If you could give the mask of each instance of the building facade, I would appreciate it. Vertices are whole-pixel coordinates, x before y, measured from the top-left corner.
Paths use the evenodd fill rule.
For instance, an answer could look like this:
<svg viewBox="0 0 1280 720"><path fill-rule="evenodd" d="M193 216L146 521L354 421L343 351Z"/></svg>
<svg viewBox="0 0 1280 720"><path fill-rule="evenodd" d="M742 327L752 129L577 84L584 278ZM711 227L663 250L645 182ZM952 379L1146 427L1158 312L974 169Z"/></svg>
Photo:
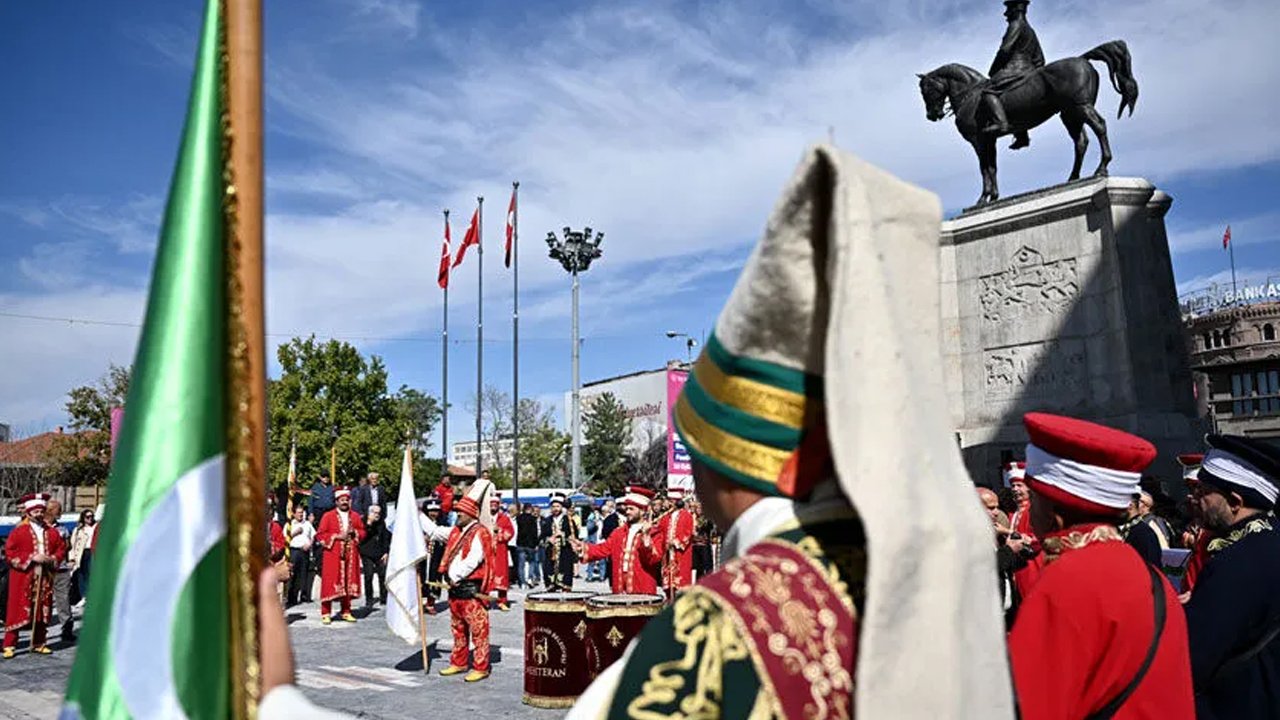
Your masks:
<svg viewBox="0 0 1280 720"><path fill-rule="evenodd" d="M1225 307L1201 306L1193 310L1184 304L1186 333L1194 377L1198 409L1217 432L1267 439L1280 446L1280 302L1263 296L1266 300L1247 305L1229 305ZM1247 300L1240 291L1240 300Z"/></svg>
<svg viewBox="0 0 1280 720"><path fill-rule="evenodd" d="M484 467L495 465L502 467L510 467L514 458L515 446L514 440L510 435L493 441L486 438L483 442ZM451 449L451 464L475 468L477 459L477 444L475 440L454 442Z"/></svg>

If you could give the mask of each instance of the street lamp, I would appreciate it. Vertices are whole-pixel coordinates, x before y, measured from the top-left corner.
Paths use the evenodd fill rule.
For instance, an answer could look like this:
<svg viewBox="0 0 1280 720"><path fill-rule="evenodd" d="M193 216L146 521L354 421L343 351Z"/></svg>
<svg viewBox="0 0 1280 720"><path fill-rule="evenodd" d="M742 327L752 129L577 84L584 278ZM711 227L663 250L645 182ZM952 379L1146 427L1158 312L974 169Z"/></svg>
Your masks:
<svg viewBox="0 0 1280 720"><path fill-rule="evenodd" d="M600 245L605 235L586 226L582 232L576 232L566 225L563 229L563 241L559 240L554 232L548 232L546 239L550 257L560 263L564 269L572 275L572 397L571 420L571 482L575 491L581 487L581 420L579 367L580 361L579 316L579 273L587 270L592 262L601 256Z"/></svg>
<svg viewBox="0 0 1280 720"><path fill-rule="evenodd" d="M694 338L686 333L678 332L673 330L669 330L665 333L667 337L673 339L678 337L682 337L686 339L685 343L686 347L687 363L691 363L693 348L698 345L698 341Z"/></svg>

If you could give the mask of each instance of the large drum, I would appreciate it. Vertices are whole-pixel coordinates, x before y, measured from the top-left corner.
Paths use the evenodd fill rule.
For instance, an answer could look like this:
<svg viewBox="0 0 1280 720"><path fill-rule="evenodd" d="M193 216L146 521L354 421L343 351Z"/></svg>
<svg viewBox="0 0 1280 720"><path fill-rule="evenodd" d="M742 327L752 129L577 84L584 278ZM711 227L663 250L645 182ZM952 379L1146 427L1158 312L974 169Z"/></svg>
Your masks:
<svg viewBox="0 0 1280 720"><path fill-rule="evenodd" d="M587 631L586 618L586 602L595 594L587 592L542 592L528 595L524 603L525 617L525 658L523 703L542 708L569 708L590 683L586 659L585 640Z"/></svg>
<svg viewBox="0 0 1280 720"><path fill-rule="evenodd" d="M609 595L598 595L589 599L586 604L587 631L586 644L587 663L590 678L594 679L608 666L620 659L629 643L638 635L650 618L663 608L663 597L658 595L624 594Z"/></svg>

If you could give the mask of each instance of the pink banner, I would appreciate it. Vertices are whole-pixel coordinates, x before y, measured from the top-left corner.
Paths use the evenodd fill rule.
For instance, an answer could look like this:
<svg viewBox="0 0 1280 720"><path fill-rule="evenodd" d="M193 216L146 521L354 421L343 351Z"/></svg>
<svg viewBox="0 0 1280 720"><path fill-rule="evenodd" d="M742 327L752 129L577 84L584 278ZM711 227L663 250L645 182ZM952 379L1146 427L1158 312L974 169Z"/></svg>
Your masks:
<svg viewBox="0 0 1280 720"><path fill-rule="evenodd" d="M110 411L110 445L113 456L123 420L124 407L113 407Z"/></svg>
<svg viewBox="0 0 1280 720"><path fill-rule="evenodd" d="M668 416L667 445L668 455L667 460L669 484L686 485L688 481L682 482L675 481L678 477L688 478L691 474L691 466L689 453L677 434L674 418L674 413L677 400L687 380L688 374L686 370L668 369L667 374L667 398Z"/></svg>

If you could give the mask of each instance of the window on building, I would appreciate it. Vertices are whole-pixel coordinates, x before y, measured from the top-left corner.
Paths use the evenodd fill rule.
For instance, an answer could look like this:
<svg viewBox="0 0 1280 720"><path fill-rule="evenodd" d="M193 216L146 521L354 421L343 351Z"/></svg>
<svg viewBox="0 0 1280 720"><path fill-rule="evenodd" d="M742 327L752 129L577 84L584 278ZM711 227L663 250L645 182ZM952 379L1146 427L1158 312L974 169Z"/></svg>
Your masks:
<svg viewBox="0 0 1280 720"><path fill-rule="evenodd" d="M1258 397L1257 404L1257 409L1260 414L1280 414L1280 370L1258 371L1255 376Z"/></svg>
<svg viewBox="0 0 1280 720"><path fill-rule="evenodd" d="M1264 341L1274 341L1276 338L1274 325L1268 323L1263 325L1262 330L1262 337Z"/></svg>
<svg viewBox="0 0 1280 720"><path fill-rule="evenodd" d="M1222 333L1222 342L1223 346L1229 347L1231 344L1231 334L1230 329L1224 329Z"/></svg>
<svg viewBox="0 0 1280 720"><path fill-rule="evenodd" d="M1209 332L1202 333L1203 349L1207 350L1211 348L1211 337Z"/></svg>
<svg viewBox="0 0 1280 720"><path fill-rule="evenodd" d="M1244 414L1244 403L1239 398L1243 397L1243 386L1242 375L1234 373L1231 377L1231 397L1233 398L1232 411L1232 416L1239 416Z"/></svg>
<svg viewBox="0 0 1280 720"><path fill-rule="evenodd" d="M1217 348L1222 345L1222 335L1220 331L1215 330L1213 333L1213 347Z"/></svg>

